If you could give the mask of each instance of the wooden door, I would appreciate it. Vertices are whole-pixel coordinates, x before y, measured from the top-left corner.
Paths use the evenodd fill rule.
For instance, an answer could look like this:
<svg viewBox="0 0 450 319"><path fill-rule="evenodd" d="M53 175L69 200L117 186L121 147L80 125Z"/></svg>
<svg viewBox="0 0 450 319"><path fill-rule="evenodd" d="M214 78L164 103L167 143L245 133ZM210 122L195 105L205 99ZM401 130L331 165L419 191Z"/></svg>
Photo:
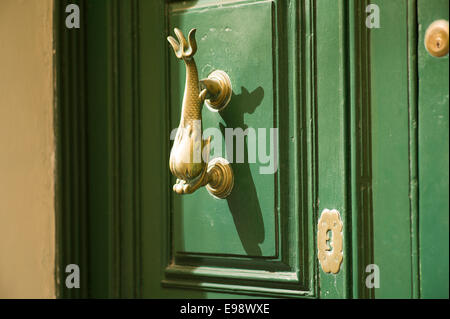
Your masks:
<svg viewBox="0 0 450 319"><path fill-rule="evenodd" d="M448 80L448 55L439 61L428 58L423 50L423 24L434 18L421 1L378 0L380 27L370 28L367 23L369 1L274 0L124 1L79 1L82 23L80 29L64 28L66 1L57 2L55 7L58 68L58 137L59 161L58 228L60 297L224 298L277 297L314 298L408 298L446 295L437 280L448 281L448 263L442 262L443 272L433 277L428 270L441 251L448 261L448 246L443 243L448 230L448 198L441 194L442 204L426 206L434 198L428 186L439 170L444 172L438 191L448 191L448 91L442 79L437 87L429 80L447 65L440 77ZM179 123L185 76L183 63L176 59L166 39L177 26L184 34L196 27L198 50L195 57L201 78L218 69L228 72L234 91L226 110L214 113L203 107L203 130L213 128L223 133L213 137L222 144L222 156L227 156L235 175L235 185L228 199L213 199L204 187L189 195L177 195L171 190L175 180L168 167L172 131ZM81 289L64 288L64 266L70 263L80 264ZM320 219L326 211L334 211L343 229L321 235ZM321 246L330 252L338 248L342 258L332 272L319 259ZM226 145L226 131L253 128L256 135L235 142L231 148ZM367 286L367 265L379 266L380 287ZM248 155L261 147L275 164L272 172L261 174L261 168L268 167L268 157ZM428 97L436 96L435 112L423 106ZM436 166L431 158L441 148L446 155ZM440 222L438 235L431 231L435 216ZM244 149L243 163L234 159L240 148ZM436 249L423 249L435 241L443 242ZM437 115L439 126L432 128ZM436 9L449 5L436 3Z"/></svg>

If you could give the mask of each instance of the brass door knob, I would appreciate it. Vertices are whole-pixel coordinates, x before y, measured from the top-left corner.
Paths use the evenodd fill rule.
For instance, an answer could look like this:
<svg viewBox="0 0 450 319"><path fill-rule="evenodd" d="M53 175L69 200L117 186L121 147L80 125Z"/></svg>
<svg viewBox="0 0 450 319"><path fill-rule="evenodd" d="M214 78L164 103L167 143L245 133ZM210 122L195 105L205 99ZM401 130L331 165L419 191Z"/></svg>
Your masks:
<svg viewBox="0 0 450 319"><path fill-rule="evenodd" d="M170 155L169 164L170 171L178 179L172 189L178 194L189 194L195 192L198 188L205 186L210 194L217 198L225 198L231 193L234 183L233 171L228 161L223 158L215 158L209 162L210 144L210 138L203 140L202 133L201 112L204 101L212 111L219 111L226 107L230 100L232 93L231 81L225 71L217 70L213 72L205 79L199 81L197 67L193 57L197 50L197 44L195 38L196 29L190 30L187 41L180 29L174 28L178 40L168 35L167 40L171 45L177 58L184 60L186 67L186 80L180 122Z"/></svg>
<svg viewBox="0 0 450 319"><path fill-rule="evenodd" d="M437 57L441 57L447 55L449 51L449 25L448 21L444 20L437 20L430 25L427 29L425 35L425 46L428 52L433 56Z"/></svg>

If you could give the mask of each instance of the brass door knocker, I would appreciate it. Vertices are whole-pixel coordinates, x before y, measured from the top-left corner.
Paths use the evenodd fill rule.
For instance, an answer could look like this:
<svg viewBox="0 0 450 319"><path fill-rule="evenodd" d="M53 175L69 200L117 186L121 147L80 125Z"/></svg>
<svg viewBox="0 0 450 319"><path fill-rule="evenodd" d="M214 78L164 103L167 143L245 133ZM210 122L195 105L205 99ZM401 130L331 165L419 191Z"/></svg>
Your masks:
<svg viewBox="0 0 450 319"><path fill-rule="evenodd" d="M232 92L231 82L225 71L217 70L213 72L205 79L199 81L197 67L193 57L197 50L197 44L195 38L196 29L190 30L187 41L180 29L174 28L178 40L168 35L167 40L171 45L177 58L184 60L186 67L186 80L180 122L170 155L169 164L170 171L178 179L172 189L178 194L189 194L195 192L198 188L205 186L210 194L217 198L225 198L231 193L234 183L234 178L232 168L227 160L219 157L209 161L210 145L211 137L203 141L202 133L201 114L203 102L213 111L219 111L225 108L230 100Z"/></svg>

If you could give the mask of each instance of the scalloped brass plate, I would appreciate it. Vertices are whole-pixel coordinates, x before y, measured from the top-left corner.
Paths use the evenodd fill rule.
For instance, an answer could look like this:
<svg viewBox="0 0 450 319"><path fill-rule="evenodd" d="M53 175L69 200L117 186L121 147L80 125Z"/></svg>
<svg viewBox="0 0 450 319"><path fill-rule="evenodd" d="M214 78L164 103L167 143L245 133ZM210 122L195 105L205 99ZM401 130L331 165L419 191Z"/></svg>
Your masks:
<svg viewBox="0 0 450 319"><path fill-rule="evenodd" d="M318 222L317 242L318 248L318 259L323 271L326 273L331 273L335 274L339 272L341 264L343 260L343 237L342 233L343 229L343 224L340 217L340 213L336 210L324 209Z"/></svg>

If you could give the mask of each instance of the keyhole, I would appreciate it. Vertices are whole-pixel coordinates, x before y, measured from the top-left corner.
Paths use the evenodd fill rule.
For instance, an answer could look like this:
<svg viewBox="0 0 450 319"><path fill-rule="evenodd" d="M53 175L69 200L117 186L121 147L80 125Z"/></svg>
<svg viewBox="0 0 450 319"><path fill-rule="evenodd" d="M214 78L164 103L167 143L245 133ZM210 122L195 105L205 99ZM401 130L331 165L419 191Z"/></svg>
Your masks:
<svg viewBox="0 0 450 319"><path fill-rule="evenodd" d="M333 249L332 244L331 246L332 242L332 231L333 230L329 229L326 234L327 238L326 243L327 246L326 251L332 251Z"/></svg>
<svg viewBox="0 0 450 319"><path fill-rule="evenodd" d="M436 47L439 49L441 44L440 41L440 39L438 39L436 43Z"/></svg>

